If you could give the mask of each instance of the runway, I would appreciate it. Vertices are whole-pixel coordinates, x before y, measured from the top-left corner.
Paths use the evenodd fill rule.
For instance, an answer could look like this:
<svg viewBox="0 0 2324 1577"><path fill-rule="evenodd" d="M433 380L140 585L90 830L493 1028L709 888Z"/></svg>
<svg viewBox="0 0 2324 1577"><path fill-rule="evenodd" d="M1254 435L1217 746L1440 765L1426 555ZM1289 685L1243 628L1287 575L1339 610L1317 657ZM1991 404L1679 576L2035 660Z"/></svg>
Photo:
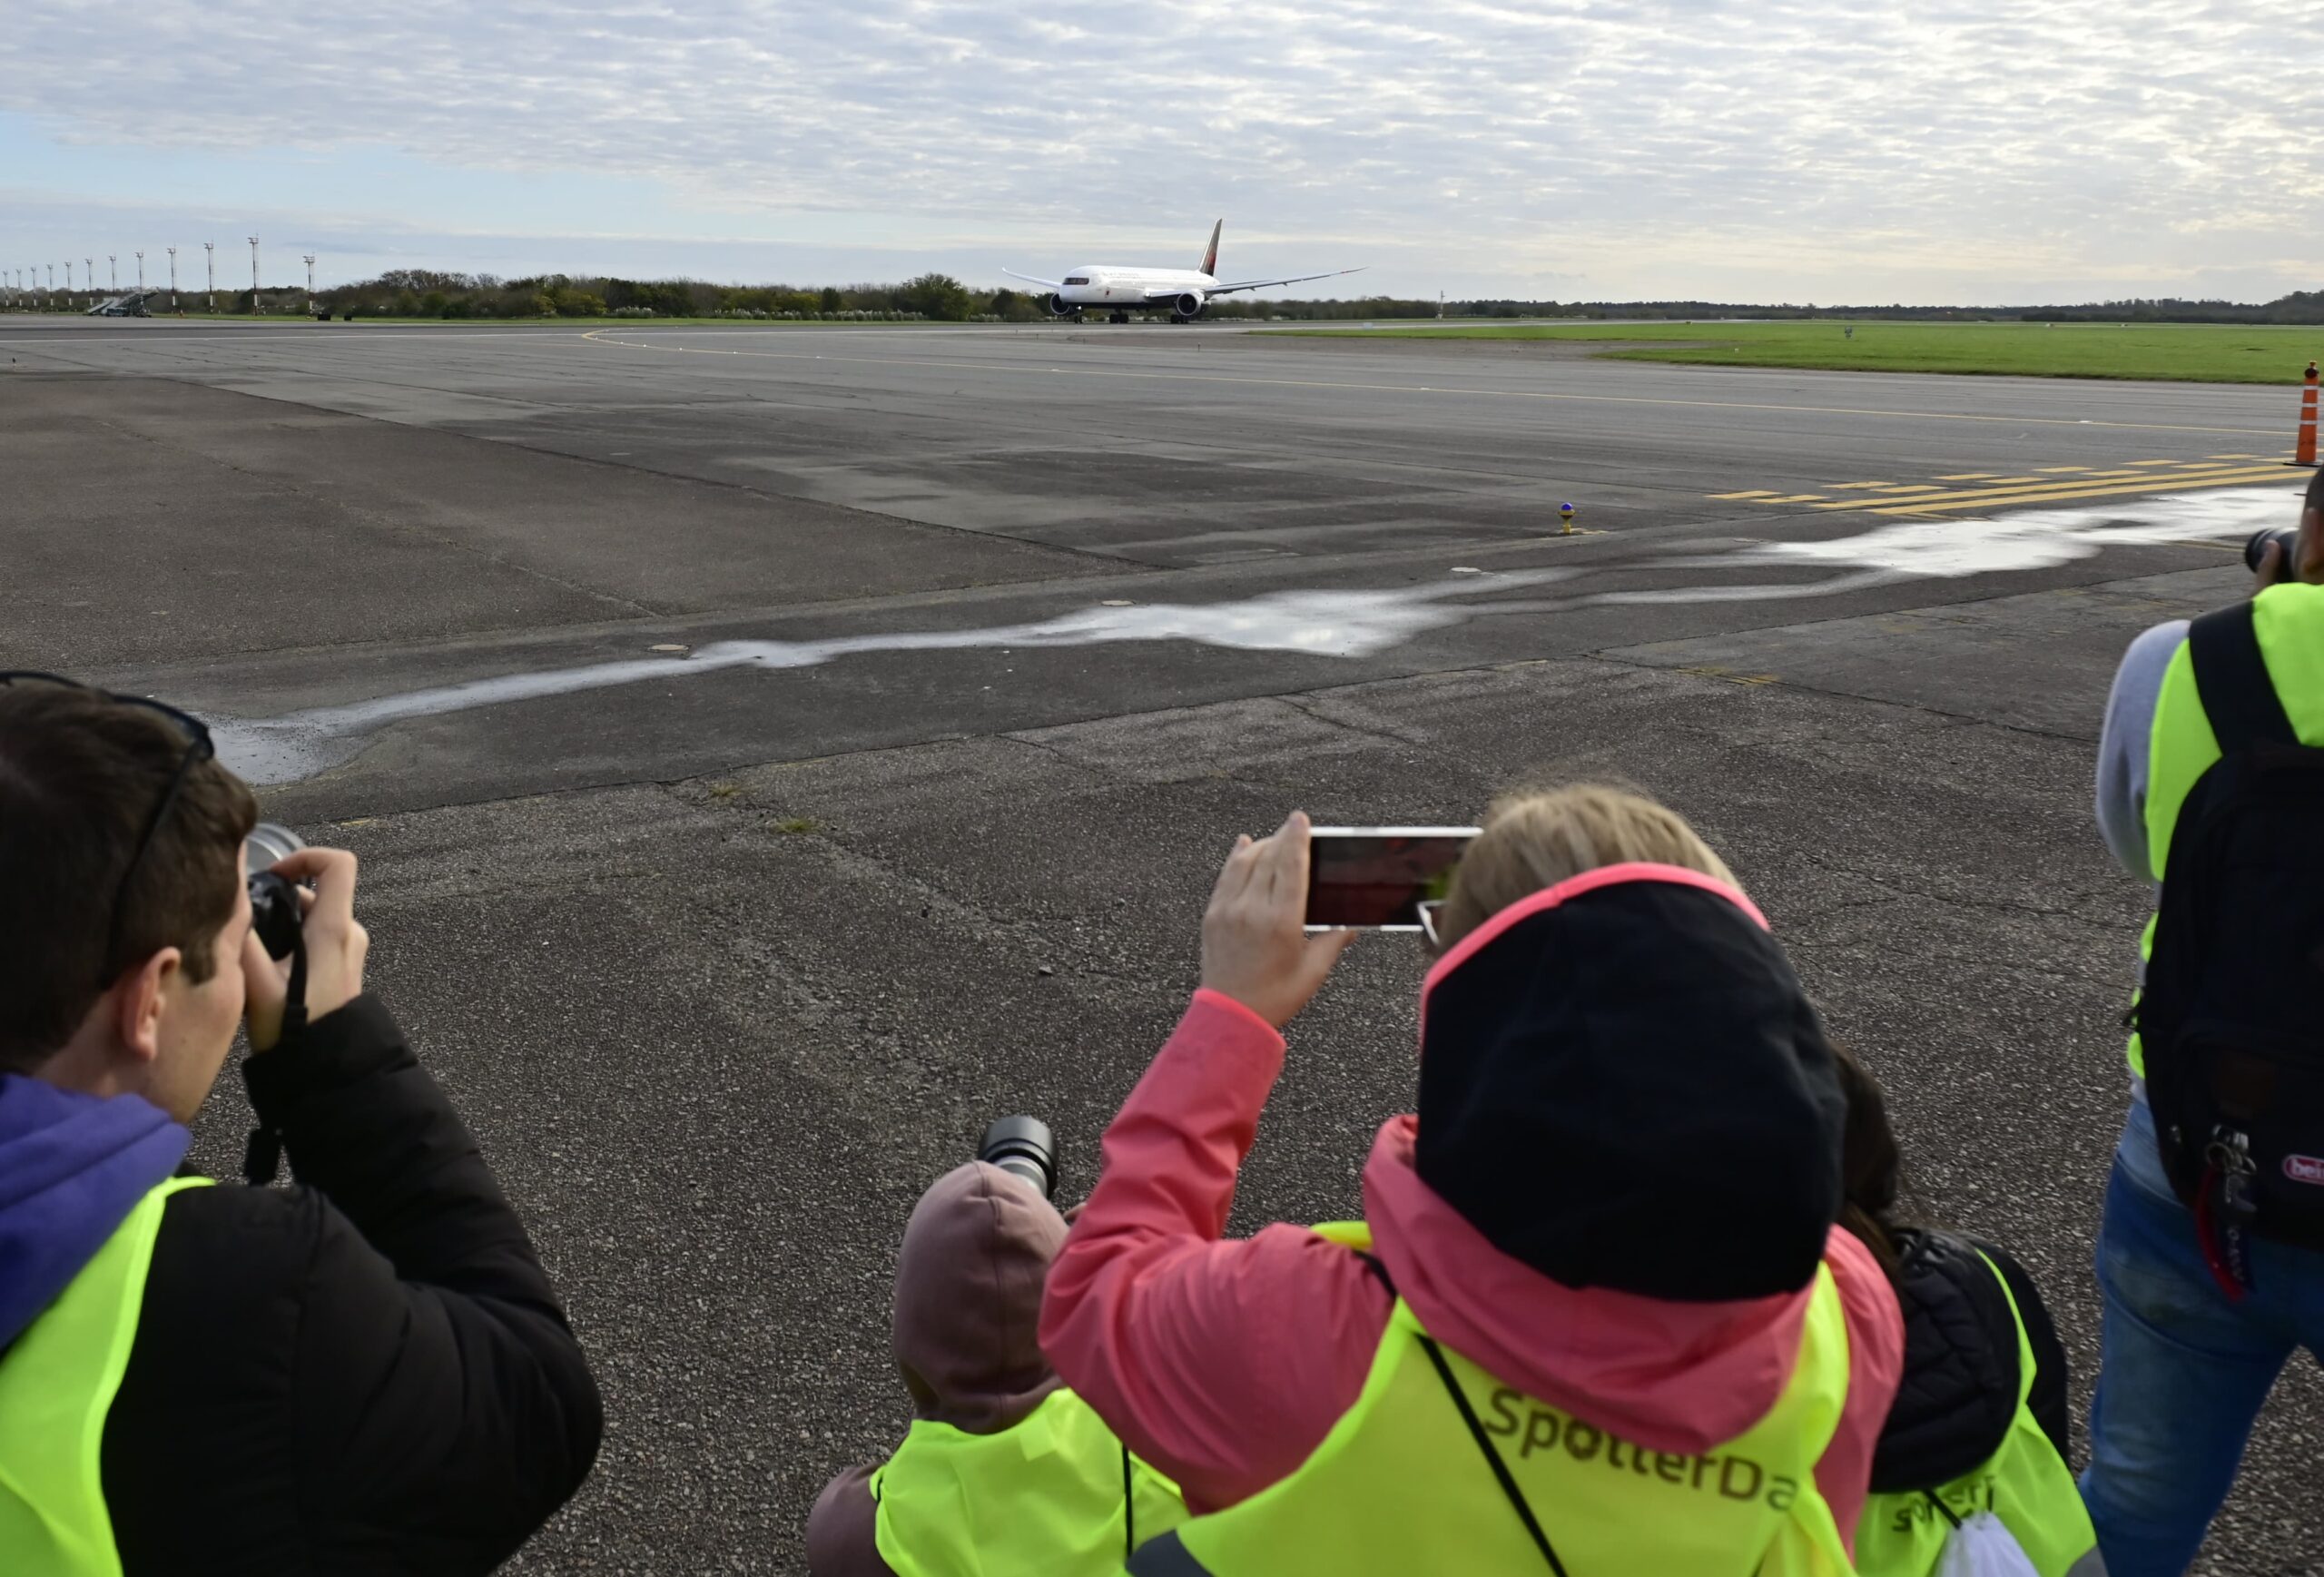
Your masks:
<svg viewBox="0 0 2324 1577"><path fill-rule="evenodd" d="M532 1572L798 1572L797 1527L823 1477L893 1443L906 1413L883 1350L892 1245L915 1193L1006 1109L1049 1115L1086 1188L1098 1129L1167 1030L1194 971L1196 920L1225 844L1296 804L1333 821L1470 820L1494 790L1537 776L1620 776L1670 799L1729 857L1843 1033L1889 1085L1927 1212L2019 1249L2043 1281L2087 1388L2096 1355L2090 1240L2125 1091L2117 1028L2145 895L2100 849L2087 806L2092 753L2112 663L2138 629L2237 596L2240 537L2295 518L2289 395L2255 389L1689 369L1423 342L1291 341L1216 328L476 328L0 320L1 661L78 674L194 706L276 815L361 853L376 981L468 1112L563 1281L607 1388L612 1432L592 1486L517 1567ZM1411 1100L1414 951L1373 938L1304 1020L1238 1203L1237 1224L1350 1214L1370 1129ZM2201 1571L2294 1572L2324 1539L2311 1484L2324 1388L2309 1365L2280 1389ZM201 1156L231 1168L245 1121L230 1088L205 1115Z"/></svg>

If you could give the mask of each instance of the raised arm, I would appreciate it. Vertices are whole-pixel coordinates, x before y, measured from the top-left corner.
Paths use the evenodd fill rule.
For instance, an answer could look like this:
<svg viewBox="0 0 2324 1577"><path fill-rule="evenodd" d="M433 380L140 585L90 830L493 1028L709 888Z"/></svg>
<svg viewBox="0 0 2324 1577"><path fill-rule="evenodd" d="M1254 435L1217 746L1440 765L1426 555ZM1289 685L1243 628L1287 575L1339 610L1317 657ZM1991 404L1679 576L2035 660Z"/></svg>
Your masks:
<svg viewBox="0 0 2324 1577"><path fill-rule="evenodd" d="M1237 843L1205 918L1204 987L1107 1132L1099 1181L1049 1276L1039 1335L1049 1360L1137 1453L1178 1481L1191 1505L1210 1510L1243 1499L1295 1469L1359 1393L1392 1300L1358 1257L1298 1227L1274 1225L1249 1240L1223 1240L1237 1174L1285 1057L1279 1026L1305 1005L1346 938L1305 939L1298 927L1305 884L1306 823L1297 816L1274 839Z"/></svg>

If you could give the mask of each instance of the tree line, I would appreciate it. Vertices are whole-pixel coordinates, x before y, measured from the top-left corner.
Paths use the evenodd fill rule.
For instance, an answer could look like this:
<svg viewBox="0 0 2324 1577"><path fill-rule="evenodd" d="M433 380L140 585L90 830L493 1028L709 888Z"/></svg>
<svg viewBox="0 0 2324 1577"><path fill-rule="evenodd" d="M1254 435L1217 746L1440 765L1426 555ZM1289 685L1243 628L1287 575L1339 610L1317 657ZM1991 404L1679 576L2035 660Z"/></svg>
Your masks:
<svg viewBox="0 0 2324 1577"><path fill-rule="evenodd" d="M487 274L408 269L316 291L312 310L342 318L509 319L630 317L1034 321L1048 317L1040 292L972 287L943 272L928 272L901 283L808 286L720 284L689 278L635 280L615 276L547 274L508 280ZM1837 318L1940 321L2163 322L2241 324L2324 324L2324 290L2295 291L2265 304L2171 298L2132 299L2068 306L1992 307L1735 303L1702 300L1603 301L1501 299L1437 301L1376 296L1343 300L1293 300L1240 295L1211 301L1205 316L1232 320L1331 320L1459 318L1683 320L1712 319L1795 320ZM294 288L269 287L256 298L246 289L226 298L233 312L295 312L306 310L306 293ZM11 307L76 311L90 295L27 291L7 295ZM189 309L204 300L204 291L181 291Z"/></svg>

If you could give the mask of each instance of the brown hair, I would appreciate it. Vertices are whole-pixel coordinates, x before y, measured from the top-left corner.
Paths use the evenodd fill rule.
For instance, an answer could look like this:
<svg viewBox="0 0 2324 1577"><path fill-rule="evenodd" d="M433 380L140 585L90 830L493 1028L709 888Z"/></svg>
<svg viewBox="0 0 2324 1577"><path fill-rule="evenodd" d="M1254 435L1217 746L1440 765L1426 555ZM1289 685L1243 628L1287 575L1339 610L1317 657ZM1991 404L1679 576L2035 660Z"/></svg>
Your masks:
<svg viewBox="0 0 2324 1577"><path fill-rule="evenodd" d="M181 727L157 712L70 685L22 680L0 685L0 932L10 940L0 951L0 1070L27 1071L61 1049L121 972L167 946L182 949L188 977L199 983L214 974L216 936L234 912L242 842L256 821L256 803L247 784L212 760L194 764L131 875L137 843L192 744Z"/></svg>
<svg viewBox="0 0 2324 1577"><path fill-rule="evenodd" d="M1871 1249L1886 1268L1894 1273L1898 1260L1892 1230L1904 1224L1896 1216L1904 1188L1901 1151L1889 1119L1883 1089L1844 1043L1831 1042L1839 1084L1846 1101L1841 1152L1843 1193L1840 1224Z"/></svg>
<svg viewBox="0 0 2324 1577"><path fill-rule="evenodd" d="M1679 814L1648 797L1612 786L1585 784L1502 796L1489 808L1482 832L1462 858L1436 928L1440 943L1447 948L1508 906L1584 872L1618 863L1642 862L1676 865L1735 885L1729 869Z"/></svg>

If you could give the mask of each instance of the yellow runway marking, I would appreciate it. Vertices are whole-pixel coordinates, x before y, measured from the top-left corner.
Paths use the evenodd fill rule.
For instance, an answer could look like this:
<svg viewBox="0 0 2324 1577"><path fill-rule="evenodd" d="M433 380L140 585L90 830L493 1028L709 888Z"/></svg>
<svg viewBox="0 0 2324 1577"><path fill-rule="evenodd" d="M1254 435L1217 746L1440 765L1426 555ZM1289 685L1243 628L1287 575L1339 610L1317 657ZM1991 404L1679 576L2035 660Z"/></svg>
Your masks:
<svg viewBox="0 0 2324 1577"><path fill-rule="evenodd" d="M1760 499L1775 496L1767 490L1750 490L1709 496L1716 499L1723 500Z"/></svg>
<svg viewBox="0 0 2324 1577"><path fill-rule="evenodd" d="M1464 387L1397 385L1311 379L1276 379L1139 370L1063 367L1029 363L914 358L850 356L802 351L769 351L660 345L606 338L602 329L579 337L595 345L665 353L832 362L842 365L896 366L1198 384L1315 389L1678 409L1715 409L1806 414L1833 414L1901 420L1929 420L1989 424L2086 426L2112 430L2260 435L2271 429L2118 421L2100 419L1833 407Z"/></svg>
<svg viewBox="0 0 2324 1577"><path fill-rule="evenodd" d="M1827 492L1843 496L1827 500L1811 493L1781 495L1762 491L1717 495L1718 498L1775 506L1807 505L1817 510L1859 512L1936 518L1989 507L2059 502L2282 480L2281 466L2260 455L2240 460L2147 460L2123 463L2119 469L2101 470L2081 466L2046 467L2027 474L1960 473L1923 483L1866 479L1828 484Z"/></svg>
<svg viewBox="0 0 2324 1577"><path fill-rule="evenodd" d="M1962 508L2071 500L2088 498L2158 493L2186 488L2210 488L2257 481L2283 479L2280 466L2264 468L2227 471L2169 478L2156 477L2146 482L2125 482L1997 493L1918 500L1909 506L1876 510L1885 514L1901 514L1936 509L1949 512Z"/></svg>

